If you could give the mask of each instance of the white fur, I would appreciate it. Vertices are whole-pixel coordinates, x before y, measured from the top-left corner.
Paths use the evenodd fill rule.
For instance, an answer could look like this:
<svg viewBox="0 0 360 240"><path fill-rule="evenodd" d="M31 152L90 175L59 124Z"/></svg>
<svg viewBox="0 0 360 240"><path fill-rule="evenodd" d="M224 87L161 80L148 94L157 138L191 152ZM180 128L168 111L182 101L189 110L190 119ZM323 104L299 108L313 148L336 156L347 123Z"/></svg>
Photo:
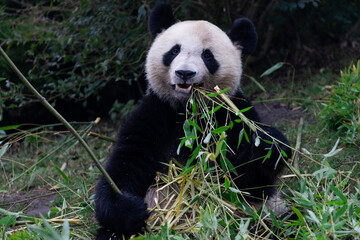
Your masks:
<svg viewBox="0 0 360 240"><path fill-rule="evenodd" d="M192 79L193 83L202 83L206 89L212 90L217 84L221 89L230 88L229 94L234 94L240 85L240 80L242 72L241 55L241 50L233 44L227 35L220 29L216 26L206 21L183 21L175 24L165 30L157 36L148 53L146 63L146 72L149 85L149 90L154 92L161 98L173 104L186 101L190 95L174 91L174 84L181 83L179 78L175 74L175 70L190 70L196 72L196 76ZM210 49L220 66L218 70L213 75L209 73L201 57L202 52L206 49ZM163 55L171 49L176 44L181 45L181 50L179 54L168 67L163 64Z"/></svg>

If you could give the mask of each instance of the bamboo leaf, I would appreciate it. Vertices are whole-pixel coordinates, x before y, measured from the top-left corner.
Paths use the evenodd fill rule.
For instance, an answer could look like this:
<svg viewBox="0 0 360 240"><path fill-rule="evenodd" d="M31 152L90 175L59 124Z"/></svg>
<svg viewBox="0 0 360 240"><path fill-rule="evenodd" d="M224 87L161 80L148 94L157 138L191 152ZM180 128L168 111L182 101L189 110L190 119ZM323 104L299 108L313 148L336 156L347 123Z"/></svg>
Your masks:
<svg viewBox="0 0 360 240"><path fill-rule="evenodd" d="M12 125L8 126L0 127L0 130L5 130L3 131L10 130L11 130L19 128L21 125Z"/></svg>
<svg viewBox="0 0 360 240"><path fill-rule="evenodd" d="M222 126L218 128L211 131L213 133L219 134L223 132L224 132L230 128L227 126Z"/></svg>
<svg viewBox="0 0 360 240"><path fill-rule="evenodd" d="M280 62L276 64L265 71L265 72L261 74L260 78L270 75L270 74L279 69L284 65L284 62Z"/></svg>
<svg viewBox="0 0 360 240"><path fill-rule="evenodd" d="M0 152L0 158L5 154L9 146L8 142L7 142L1 147ZM0 143L1 145L1 141Z"/></svg>
<svg viewBox="0 0 360 240"><path fill-rule="evenodd" d="M266 90L254 77L248 76L262 91L266 92Z"/></svg>
<svg viewBox="0 0 360 240"><path fill-rule="evenodd" d="M66 183L69 183L69 178L60 168L55 165L54 166L58 173L62 176Z"/></svg>

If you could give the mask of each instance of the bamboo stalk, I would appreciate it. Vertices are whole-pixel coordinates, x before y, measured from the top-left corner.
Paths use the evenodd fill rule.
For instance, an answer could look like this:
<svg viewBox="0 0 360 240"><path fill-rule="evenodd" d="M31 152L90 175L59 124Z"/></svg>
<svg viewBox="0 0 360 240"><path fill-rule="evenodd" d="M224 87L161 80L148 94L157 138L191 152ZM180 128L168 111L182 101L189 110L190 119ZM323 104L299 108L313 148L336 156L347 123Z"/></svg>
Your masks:
<svg viewBox="0 0 360 240"><path fill-rule="evenodd" d="M240 111L234 103L224 94L220 94L221 90L218 86L215 86L214 88L215 90L226 103L228 104L245 123L252 131L256 132L256 128L243 113L240 112Z"/></svg>
<svg viewBox="0 0 360 240"><path fill-rule="evenodd" d="M104 176L110 185L116 193L121 194L121 192L109 175L98 160L93 152L82 137L78 133L62 116L62 115L57 112L49 103L32 85L21 72L7 55L4 50L0 46L0 54L11 68L16 74L23 83L40 101L49 112L50 112L74 135L83 146L95 163L97 167Z"/></svg>
<svg viewBox="0 0 360 240"><path fill-rule="evenodd" d="M294 155L292 163L296 169L299 169L299 165L298 160L299 160L299 156L298 152L300 151L301 141L302 135L302 131L304 123L304 119L301 117L299 122L297 138L296 143Z"/></svg>

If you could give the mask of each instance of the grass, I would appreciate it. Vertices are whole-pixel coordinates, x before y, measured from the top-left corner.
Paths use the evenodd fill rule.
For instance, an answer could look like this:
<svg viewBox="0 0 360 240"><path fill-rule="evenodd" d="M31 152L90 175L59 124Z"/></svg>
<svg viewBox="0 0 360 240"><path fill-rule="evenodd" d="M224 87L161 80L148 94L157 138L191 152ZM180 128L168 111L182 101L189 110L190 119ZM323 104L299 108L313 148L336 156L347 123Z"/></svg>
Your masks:
<svg viewBox="0 0 360 240"><path fill-rule="evenodd" d="M164 187L176 192L168 210L164 211L162 207L154 206L158 218L152 218L149 224L153 231L135 239L215 239L283 239L355 239L360 237L359 155L359 147L354 144L345 143L334 130L327 128L317 117L326 96L330 92L327 86L335 84L337 80L337 74L325 71L317 73L306 73L294 81L293 91L288 93L290 81L285 80L275 83L271 78L266 78L261 82L267 93L257 89L244 89L256 95L259 101L266 99L280 99L293 108L301 107L304 111L304 126L302 130L300 150L303 154L298 155L300 177L290 170L284 172L279 185L284 199L289 206L289 212L280 218L275 217L273 213L264 207L259 209L252 208L241 199L241 194L225 176L222 166L211 169L210 165L198 164L193 167L182 166L173 160L170 165L168 176L159 175L159 186ZM5 137L0 150L0 196L2 200L0 204L0 239L91 239L97 227L93 214L94 188L99 172L86 153L69 132L58 130L57 126L49 125L36 127L25 131L19 126L12 126L13 134L7 134L9 130L0 132ZM90 130L106 136L115 137L114 126L101 121L97 126L92 123L72 123L85 138L100 160L104 162L111 148L111 142L86 135ZM48 213L43 216L30 216L25 213L33 206L30 199L36 199L50 193L56 195L56 200L52 201ZM213 144L211 148L201 150L202 154L195 154L203 163L221 152L223 146L221 140L223 132L220 130L211 136ZM277 122L276 126L285 132L292 145L295 146L298 133L298 120ZM189 124L187 133L190 137L196 128L194 124ZM190 144L192 138L186 138L183 145ZM10 203L20 200L20 196L25 200L17 204Z"/></svg>

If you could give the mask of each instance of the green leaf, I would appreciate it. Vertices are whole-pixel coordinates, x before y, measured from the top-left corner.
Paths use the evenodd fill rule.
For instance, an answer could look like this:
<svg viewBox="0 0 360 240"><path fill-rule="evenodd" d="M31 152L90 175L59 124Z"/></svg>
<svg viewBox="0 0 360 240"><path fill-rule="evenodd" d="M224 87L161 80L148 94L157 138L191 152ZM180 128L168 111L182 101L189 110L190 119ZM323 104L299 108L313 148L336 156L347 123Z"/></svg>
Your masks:
<svg viewBox="0 0 360 240"><path fill-rule="evenodd" d="M201 148L201 147L200 143L194 150L191 155L191 157L187 162L184 168L185 171L188 167L189 169L189 167L193 161L197 156Z"/></svg>
<svg viewBox="0 0 360 240"><path fill-rule="evenodd" d="M305 222L304 216L302 214L297 208L293 207L291 207L292 209L298 217L298 218L301 222L304 227L306 223Z"/></svg>
<svg viewBox="0 0 360 240"><path fill-rule="evenodd" d="M195 99L190 99L190 102L192 107L192 111L195 115L197 113L197 109L196 104L194 100Z"/></svg>
<svg viewBox="0 0 360 240"><path fill-rule="evenodd" d="M62 230L61 235L62 239L69 239L70 234L69 221L68 223L67 219L65 219Z"/></svg>
<svg viewBox="0 0 360 240"><path fill-rule="evenodd" d="M262 91L266 92L266 89L253 77L249 76L249 77Z"/></svg>
<svg viewBox="0 0 360 240"><path fill-rule="evenodd" d="M347 203L347 199L345 195L338 189L334 186L332 185L330 185L330 189L342 200L343 204L346 204Z"/></svg>
<svg viewBox="0 0 360 240"><path fill-rule="evenodd" d="M69 183L69 178L60 168L55 165L54 166L55 168L61 176L62 176L66 183Z"/></svg>
<svg viewBox="0 0 360 240"><path fill-rule="evenodd" d="M230 171L231 171L236 174L237 174L236 168L234 166L229 160L230 159L226 158L225 159L226 164ZM226 148L226 145L225 146Z"/></svg>
<svg viewBox="0 0 360 240"><path fill-rule="evenodd" d="M224 132L230 128L227 126L223 126L221 127L220 127L211 131L212 133L219 134L223 132Z"/></svg>
<svg viewBox="0 0 360 240"><path fill-rule="evenodd" d="M343 216L348 207L348 205L344 205L339 209L337 210L333 217L334 222L335 222L342 216Z"/></svg>
<svg viewBox="0 0 360 240"><path fill-rule="evenodd" d="M213 112L214 113L220 109L220 108L224 106L224 103L221 104L215 107L210 111L208 113L210 116Z"/></svg>
<svg viewBox="0 0 360 240"><path fill-rule="evenodd" d="M210 94L206 94L206 96L211 97L216 97L219 95L216 93L208 93Z"/></svg>
<svg viewBox="0 0 360 240"><path fill-rule="evenodd" d="M280 68L284 65L284 62L280 62L276 64L275 65L268 69L263 73L261 74L260 78L264 77L269 75Z"/></svg>
<svg viewBox="0 0 360 240"><path fill-rule="evenodd" d="M338 138L335 144L332 149L329 153L322 155L326 158L331 157L335 155L342 150L342 148L336 149L339 143L340 139L341 138Z"/></svg>
<svg viewBox="0 0 360 240"><path fill-rule="evenodd" d="M243 135L244 137L244 131L246 130L242 129L239 134L238 143L237 147L238 149L242 141Z"/></svg>
<svg viewBox="0 0 360 240"><path fill-rule="evenodd" d="M313 211L309 210L307 210L307 211L309 215L310 219L312 219L315 223L320 224L320 221L319 220Z"/></svg>
<svg viewBox="0 0 360 240"><path fill-rule="evenodd" d="M216 144L215 158L216 157L218 157L218 154L219 156L221 149L222 151L222 147L225 141L225 134L222 132L221 136L219 140Z"/></svg>
<svg viewBox="0 0 360 240"><path fill-rule="evenodd" d="M7 142L1 147L0 152L0 158L5 154L9 146L8 142ZM1 141L0 143L1 145Z"/></svg>
<svg viewBox="0 0 360 240"><path fill-rule="evenodd" d="M250 142L249 138L245 129L242 130L244 130L243 133L245 138L248 143L250 143Z"/></svg>
<svg viewBox="0 0 360 240"><path fill-rule="evenodd" d="M263 161L263 163L269 158L271 157L272 151L270 148L266 155Z"/></svg>
<svg viewBox="0 0 360 240"><path fill-rule="evenodd" d="M252 106L245 108L238 111L242 113L247 111L251 109L252 108L254 107Z"/></svg>
<svg viewBox="0 0 360 240"><path fill-rule="evenodd" d="M228 189L230 186L230 182L227 176L223 177L225 178L224 184L226 189Z"/></svg>
<svg viewBox="0 0 360 240"><path fill-rule="evenodd" d="M191 126L195 127L199 132L203 133L202 129L194 122L192 120L188 120L188 121L190 125Z"/></svg>
<svg viewBox="0 0 360 240"><path fill-rule="evenodd" d="M5 130L3 131L10 130L11 130L19 128L21 125L12 125L8 126L0 127L0 130Z"/></svg>
<svg viewBox="0 0 360 240"><path fill-rule="evenodd" d="M230 88L226 88L222 90L219 94L222 94L228 91Z"/></svg>
<svg viewBox="0 0 360 240"><path fill-rule="evenodd" d="M85 181L83 179L82 181L82 186L81 184L82 188L82 191L86 197L89 197L88 192Z"/></svg>

